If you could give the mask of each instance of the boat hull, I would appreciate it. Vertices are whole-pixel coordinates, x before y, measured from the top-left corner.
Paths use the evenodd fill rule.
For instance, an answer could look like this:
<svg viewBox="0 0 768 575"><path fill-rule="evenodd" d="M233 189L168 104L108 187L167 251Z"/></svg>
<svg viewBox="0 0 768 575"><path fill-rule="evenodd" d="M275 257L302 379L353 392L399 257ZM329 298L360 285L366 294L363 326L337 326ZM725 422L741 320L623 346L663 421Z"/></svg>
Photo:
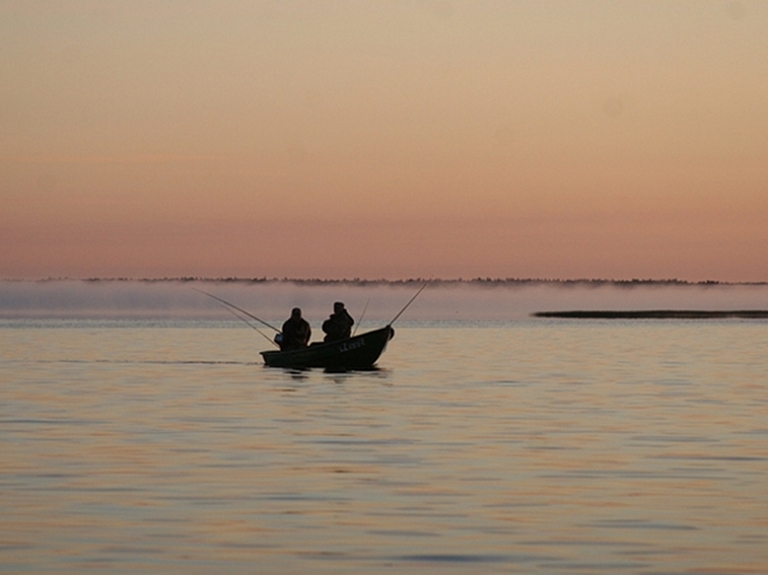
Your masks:
<svg viewBox="0 0 768 575"><path fill-rule="evenodd" d="M394 335L394 331L390 325L386 327L343 340L312 345L303 349L284 351L272 350L260 352L265 364L271 367L294 368L311 368L316 367L334 370L371 369L385 349L388 342Z"/></svg>

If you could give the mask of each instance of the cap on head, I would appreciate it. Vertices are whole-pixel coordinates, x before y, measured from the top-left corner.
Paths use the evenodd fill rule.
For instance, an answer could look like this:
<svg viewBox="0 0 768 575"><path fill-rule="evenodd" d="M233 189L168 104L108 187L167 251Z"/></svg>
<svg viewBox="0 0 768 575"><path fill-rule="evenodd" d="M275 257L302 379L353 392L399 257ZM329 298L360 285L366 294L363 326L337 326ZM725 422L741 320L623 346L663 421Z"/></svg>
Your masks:
<svg viewBox="0 0 768 575"><path fill-rule="evenodd" d="M345 307L343 302L335 302L334 305L334 311L339 311L344 309Z"/></svg>

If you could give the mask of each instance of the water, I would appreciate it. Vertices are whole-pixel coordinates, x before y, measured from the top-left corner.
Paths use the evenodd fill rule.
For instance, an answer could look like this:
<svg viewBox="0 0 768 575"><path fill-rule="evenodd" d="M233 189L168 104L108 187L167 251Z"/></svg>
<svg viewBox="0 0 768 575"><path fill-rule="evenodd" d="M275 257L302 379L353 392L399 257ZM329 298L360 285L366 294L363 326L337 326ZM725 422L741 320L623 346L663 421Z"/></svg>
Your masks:
<svg viewBox="0 0 768 575"><path fill-rule="evenodd" d="M616 321L402 322L377 371L345 374L264 369L256 352L269 344L237 321L37 320L0 320L0 572L5 573L482 573L571 574L768 573L768 323L759 321Z"/></svg>

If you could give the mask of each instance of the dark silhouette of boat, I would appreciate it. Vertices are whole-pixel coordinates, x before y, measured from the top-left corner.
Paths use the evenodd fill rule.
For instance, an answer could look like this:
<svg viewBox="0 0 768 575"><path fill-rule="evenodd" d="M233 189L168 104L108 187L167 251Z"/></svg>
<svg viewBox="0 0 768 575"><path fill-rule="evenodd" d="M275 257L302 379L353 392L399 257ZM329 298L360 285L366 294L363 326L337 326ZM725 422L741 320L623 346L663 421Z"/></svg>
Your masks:
<svg viewBox="0 0 768 575"><path fill-rule="evenodd" d="M266 366L286 368L323 368L336 371L371 369L386 348L388 341L394 337L394 330L390 324L382 328L345 339L326 343L317 343L301 349L281 351L277 350L260 351Z"/></svg>
<svg viewBox="0 0 768 575"><path fill-rule="evenodd" d="M371 369L386 348L388 341L394 337L394 330L392 326L425 288L430 284L427 280L406 304L385 327L355 336L332 342L315 343L307 347L293 350L269 350L260 352L264 360L266 366L286 368L324 368L331 371L360 370ZM218 301L237 317L259 332L244 316L259 322L280 334L280 330L247 311L215 295L193 288L197 291Z"/></svg>

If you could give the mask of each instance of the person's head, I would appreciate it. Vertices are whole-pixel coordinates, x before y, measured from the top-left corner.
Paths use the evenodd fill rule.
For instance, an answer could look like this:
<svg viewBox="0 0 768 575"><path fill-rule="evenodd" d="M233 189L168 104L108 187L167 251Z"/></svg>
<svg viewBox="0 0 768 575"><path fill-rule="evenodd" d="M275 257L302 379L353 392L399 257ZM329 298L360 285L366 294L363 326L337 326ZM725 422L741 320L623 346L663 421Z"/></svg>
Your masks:
<svg viewBox="0 0 768 575"><path fill-rule="evenodd" d="M340 302L335 302L333 307L334 311L334 313L338 313L343 312L345 308L344 303Z"/></svg>
<svg viewBox="0 0 768 575"><path fill-rule="evenodd" d="M292 309L291 316L292 319L301 319L302 315L301 309L297 307L296 307Z"/></svg>

